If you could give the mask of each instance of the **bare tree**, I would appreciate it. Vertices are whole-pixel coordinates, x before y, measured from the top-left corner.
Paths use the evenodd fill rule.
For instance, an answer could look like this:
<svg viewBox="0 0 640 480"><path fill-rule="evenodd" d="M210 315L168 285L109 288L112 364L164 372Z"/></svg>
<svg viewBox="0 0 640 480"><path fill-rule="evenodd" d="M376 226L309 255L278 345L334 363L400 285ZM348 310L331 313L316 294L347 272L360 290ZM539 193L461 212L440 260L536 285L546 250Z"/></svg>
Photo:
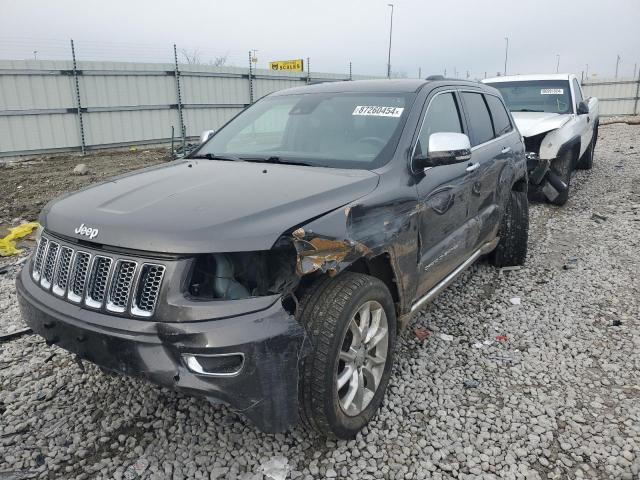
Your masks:
<svg viewBox="0 0 640 480"><path fill-rule="evenodd" d="M220 56L216 57L208 63L212 66L217 67L221 67L226 65L228 57L228 54L223 55L225 56Z"/></svg>
<svg viewBox="0 0 640 480"><path fill-rule="evenodd" d="M190 65L201 64L201 54L200 50L196 48L192 50L182 49L181 48L180 53L183 57L186 63Z"/></svg>

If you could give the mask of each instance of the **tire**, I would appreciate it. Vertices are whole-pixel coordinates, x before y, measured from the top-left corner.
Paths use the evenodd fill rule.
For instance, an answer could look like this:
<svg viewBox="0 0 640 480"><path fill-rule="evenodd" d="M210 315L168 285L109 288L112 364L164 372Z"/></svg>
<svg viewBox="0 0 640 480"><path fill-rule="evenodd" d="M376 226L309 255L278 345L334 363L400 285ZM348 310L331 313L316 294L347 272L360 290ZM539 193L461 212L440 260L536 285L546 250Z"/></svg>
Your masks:
<svg viewBox="0 0 640 480"><path fill-rule="evenodd" d="M344 272L336 277L320 279L303 294L300 303L300 321L306 329L311 343L311 350L304 359L300 372L299 397L299 411L302 422L323 435L343 439L352 438L369 422L381 405L392 370L396 333L396 320L394 304L389 291L383 282L374 277L352 272ZM376 324L375 317L379 318L377 334L372 333L369 345L382 334L383 319L387 321L387 335L370 350L359 346L357 356L344 351L358 342L354 332L366 317L359 314L366 311L366 304L370 307L371 326ZM354 378L363 385L362 394L356 389L352 402L347 405L348 398L353 392ZM342 387L338 387L338 375L349 380ZM379 362L376 368L372 366L368 353ZM353 355L353 362L343 359L348 355ZM368 387L376 383L374 393ZM379 363L384 355L385 361ZM367 336L365 331L365 346Z"/></svg>
<svg viewBox="0 0 640 480"><path fill-rule="evenodd" d="M552 163L551 168L562 180L568 187L549 203L559 206L565 205L568 200L570 188L571 177L573 165L574 155L574 151L567 151L561 158L557 159Z"/></svg>
<svg viewBox="0 0 640 480"><path fill-rule="evenodd" d="M508 199L499 232L500 239L498 245L492 253L490 258L494 266L501 268L509 266L524 265L526 258L528 246L529 213L527 196L527 192L514 191L512 190Z"/></svg>
<svg viewBox="0 0 640 480"><path fill-rule="evenodd" d="M597 126L595 126L593 134L592 139L588 148L583 155L578 164L577 168L584 170L590 170L592 169L595 151L595 147L597 140Z"/></svg>

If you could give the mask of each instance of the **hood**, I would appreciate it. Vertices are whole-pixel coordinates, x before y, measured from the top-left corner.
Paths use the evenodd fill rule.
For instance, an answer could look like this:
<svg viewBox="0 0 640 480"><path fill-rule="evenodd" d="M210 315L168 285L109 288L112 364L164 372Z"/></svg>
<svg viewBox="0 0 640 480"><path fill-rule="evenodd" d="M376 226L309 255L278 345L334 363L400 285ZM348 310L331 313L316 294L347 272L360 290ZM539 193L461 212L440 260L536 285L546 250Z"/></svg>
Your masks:
<svg viewBox="0 0 640 480"><path fill-rule="evenodd" d="M562 114L547 112L512 112L512 115L521 134L525 137L531 137L549 131L557 129L561 127L570 120L572 114Z"/></svg>
<svg viewBox="0 0 640 480"><path fill-rule="evenodd" d="M371 192L377 186L379 175L369 171L212 160L183 160L128 174L66 196L46 206L40 221L49 232L110 246L164 253L196 253L268 250L285 230L351 202Z"/></svg>

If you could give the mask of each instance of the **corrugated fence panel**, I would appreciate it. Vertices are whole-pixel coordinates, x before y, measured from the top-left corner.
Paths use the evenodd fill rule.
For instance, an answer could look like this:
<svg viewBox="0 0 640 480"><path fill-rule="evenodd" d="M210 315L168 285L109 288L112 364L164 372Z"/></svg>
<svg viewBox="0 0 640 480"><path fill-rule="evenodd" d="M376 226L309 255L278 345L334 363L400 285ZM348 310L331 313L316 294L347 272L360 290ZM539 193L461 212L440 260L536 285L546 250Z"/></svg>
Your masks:
<svg viewBox="0 0 640 480"><path fill-rule="evenodd" d="M170 137L172 124L175 128L176 136L179 130L176 111L166 108L161 110L118 111L108 112L94 112L83 115L85 127L85 137L88 146L142 142L147 142L153 140L162 141Z"/></svg>
<svg viewBox="0 0 640 480"><path fill-rule="evenodd" d="M242 108L190 108L183 111L185 127L187 136L199 136L205 130L217 129L242 110Z"/></svg>
<svg viewBox="0 0 640 480"><path fill-rule="evenodd" d="M30 152L40 150L49 150L64 149L80 145L77 115L73 114L48 114L44 115L0 116L0 155L4 152Z"/></svg>
<svg viewBox="0 0 640 480"><path fill-rule="evenodd" d="M638 105L638 98L640 90L640 80L637 81L621 79L599 79L596 81L591 80L583 83L583 89L585 96L593 96L599 98L599 106L600 114L604 116L629 115L635 115L640 114L640 105Z"/></svg>

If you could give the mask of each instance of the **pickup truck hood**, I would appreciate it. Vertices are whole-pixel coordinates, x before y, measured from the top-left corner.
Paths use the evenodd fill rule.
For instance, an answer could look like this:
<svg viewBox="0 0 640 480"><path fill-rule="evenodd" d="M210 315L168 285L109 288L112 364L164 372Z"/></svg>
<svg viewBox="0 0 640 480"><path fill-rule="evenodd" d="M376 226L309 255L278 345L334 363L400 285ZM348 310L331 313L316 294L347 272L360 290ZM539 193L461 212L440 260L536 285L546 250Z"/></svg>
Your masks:
<svg viewBox="0 0 640 480"><path fill-rule="evenodd" d="M379 175L369 171L227 161L199 160L183 160L130 173L55 200L46 206L41 215L41 222L46 230L57 234L110 246L155 252L182 254L262 250L269 249L284 231L351 202L371 192L377 186Z"/></svg>
<svg viewBox="0 0 640 480"><path fill-rule="evenodd" d="M546 132L557 129L561 127L570 120L572 114L562 114L546 112L512 112L512 115L521 134L525 137L531 137Z"/></svg>

